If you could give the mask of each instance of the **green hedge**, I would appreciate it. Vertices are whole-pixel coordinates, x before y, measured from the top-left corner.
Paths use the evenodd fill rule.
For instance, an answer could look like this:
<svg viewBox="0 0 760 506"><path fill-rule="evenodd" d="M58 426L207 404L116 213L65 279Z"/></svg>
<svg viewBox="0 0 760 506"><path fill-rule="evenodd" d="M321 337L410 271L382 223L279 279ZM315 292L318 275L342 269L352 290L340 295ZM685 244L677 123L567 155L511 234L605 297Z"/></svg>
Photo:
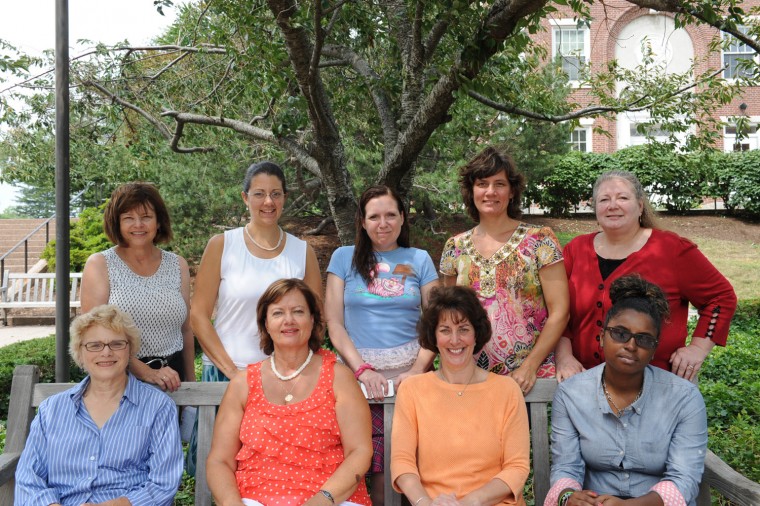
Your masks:
<svg viewBox="0 0 760 506"><path fill-rule="evenodd" d="M72 224L70 231L70 272L82 272L85 264L90 255L104 250L112 246L103 230L103 215L106 203L96 208L87 208L79 215L79 219ZM56 248L56 240L51 240L46 246L41 255L42 258L48 261L48 268L51 272L55 270Z"/></svg>
<svg viewBox="0 0 760 506"><path fill-rule="evenodd" d="M708 418L710 448L727 463L755 482L760 482L760 461L756 458L760 453L760 410L760 363L757 359L757 351L760 347L760 299L741 301L733 319L727 346L714 348L703 365L700 377L700 389L705 399Z"/></svg>
<svg viewBox="0 0 760 506"><path fill-rule="evenodd" d="M8 408L13 372L16 366L28 364L37 365L40 369L41 382L55 382L55 338L51 336L46 338L34 339L13 344L0 348L0 419L7 420ZM69 369L71 381L76 382L81 380L85 376L82 370L72 362Z"/></svg>
<svg viewBox="0 0 760 506"><path fill-rule="evenodd" d="M579 202L590 200L594 181L601 173L611 170L627 170L637 175L651 196L658 194L660 201L652 203L673 211L686 211L699 205L703 197L722 198L728 210L743 208L750 217L760 218L760 150L727 153L715 151L685 154L679 154L666 147L655 145L646 145L626 148L611 154L573 152L558 158L551 173L541 181L531 182L536 187L531 194L538 195L540 205L556 215L569 214Z"/></svg>

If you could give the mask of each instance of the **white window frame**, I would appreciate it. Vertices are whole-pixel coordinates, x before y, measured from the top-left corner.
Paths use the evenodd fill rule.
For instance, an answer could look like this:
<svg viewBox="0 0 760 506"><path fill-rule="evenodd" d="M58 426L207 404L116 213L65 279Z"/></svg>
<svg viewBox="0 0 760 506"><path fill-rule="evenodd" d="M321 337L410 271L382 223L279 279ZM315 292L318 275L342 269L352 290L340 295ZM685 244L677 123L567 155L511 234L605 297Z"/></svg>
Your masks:
<svg viewBox="0 0 760 506"><path fill-rule="evenodd" d="M568 142L570 146L572 151L588 152L593 152L592 139L593 130L591 126L581 126L576 128L570 132L570 138ZM581 133L585 134L585 139L582 141L575 139L573 135L577 133L579 134ZM581 142L585 145L585 149L580 149Z"/></svg>
<svg viewBox="0 0 760 506"><path fill-rule="evenodd" d="M748 150L760 149L760 116L749 116L748 121L749 125L755 128L755 132L750 133L744 137L741 142L743 145L747 145ZM735 133L728 133L729 128L735 127L733 118L725 117L720 118L724 125L723 129L724 139L724 152L731 152L735 151L736 137Z"/></svg>
<svg viewBox="0 0 760 506"><path fill-rule="evenodd" d="M590 61L590 54L591 50L590 43L590 31L589 27L585 25L580 27L578 25L578 21L573 19L562 19L558 20L551 20L552 29L551 31L552 39L551 56L553 60L557 57L564 57L559 51L559 46L561 42L561 30L574 29L583 33L583 50L574 55L582 59L582 66L587 66ZM580 85L580 80L571 78L569 81L572 86L577 87ZM564 71L564 63L562 67Z"/></svg>
<svg viewBox="0 0 760 506"><path fill-rule="evenodd" d="M729 38L733 40L728 47L722 46L721 51L721 65L726 66L726 57L734 57L737 59L745 59L754 60L756 64L760 62L759 56L753 49L731 35L721 31L721 37L724 45ZM736 80L736 73L730 71L731 67L723 70L723 76L725 80L732 81ZM738 25L737 27L742 33L746 33L747 27L744 25Z"/></svg>

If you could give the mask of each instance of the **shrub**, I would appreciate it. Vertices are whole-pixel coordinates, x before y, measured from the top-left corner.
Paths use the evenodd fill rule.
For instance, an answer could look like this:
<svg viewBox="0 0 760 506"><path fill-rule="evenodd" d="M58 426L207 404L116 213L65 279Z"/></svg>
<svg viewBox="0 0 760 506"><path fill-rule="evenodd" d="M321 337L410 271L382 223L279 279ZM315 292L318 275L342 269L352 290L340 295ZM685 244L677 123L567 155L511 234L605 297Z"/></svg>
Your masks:
<svg viewBox="0 0 760 506"><path fill-rule="evenodd" d="M760 299L741 301L733 320L727 347L723 348L715 347L704 363L700 377L700 389L704 397L707 410L710 442L710 448L720 457L743 474L754 481L760 481L760 466L755 456L760 453L760 427L754 422L760 418L760 365L756 358L756 351L760 345Z"/></svg>
<svg viewBox="0 0 760 506"><path fill-rule="evenodd" d="M742 208L752 217L760 218L760 150L732 153L723 153L718 151L683 154L675 154L669 148L653 144L622 149L613 154L580 153L573 152L563 156L556 161L553 172L540 182L539 204L554 214L568 214L579 202L590 198L592 185L599 174L613 169L626 170L635 173L655 201L669 210L682 212L697 207L703 197L722 198L727 209Z"/></svg>
<svg viewBox="0 0 760 506"><path fill-rule="evenodd" d="M40 368L40 382L55 382L55 336L19 342L0 348L0 419L5 420L8 414L8 408L13 372L16 366L26 364L35 365ZM71 361L69 369L71 381L79 381L84 378L85 373Z"/></svg>
<svg viewBox="0 0 760 506"><path fill-rule="evenodd" d="M105 204L97 208L86 208L80 215L78 220L73 223L70 232L70 272L81 272L90 255L107 249L112 245L103 231L103 215ZM56 241L52 240L48 244L41 255L43 259L47 260L50 271L55 271Z"/></svg>

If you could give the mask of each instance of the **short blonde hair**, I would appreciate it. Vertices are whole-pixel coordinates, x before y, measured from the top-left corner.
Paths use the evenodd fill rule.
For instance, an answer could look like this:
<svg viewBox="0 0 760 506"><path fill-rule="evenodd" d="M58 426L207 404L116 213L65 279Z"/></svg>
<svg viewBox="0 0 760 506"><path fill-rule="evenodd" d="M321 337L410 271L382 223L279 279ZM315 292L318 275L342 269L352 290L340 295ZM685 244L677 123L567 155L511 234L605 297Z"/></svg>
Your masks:
<svg viewBox="0 0 760 506"><path fill-rule="evenodd" d="M79 367L84 369L81 351L81 347L83 335L86 331L95 326L100 326L124 335L128 341L131 355L135 355L141 347L140 331L129 314L122 311L117 306L105 304L95 307L88 312L81 315L72 323L70 330L70 335L69 351L72 358Z"/></svg>

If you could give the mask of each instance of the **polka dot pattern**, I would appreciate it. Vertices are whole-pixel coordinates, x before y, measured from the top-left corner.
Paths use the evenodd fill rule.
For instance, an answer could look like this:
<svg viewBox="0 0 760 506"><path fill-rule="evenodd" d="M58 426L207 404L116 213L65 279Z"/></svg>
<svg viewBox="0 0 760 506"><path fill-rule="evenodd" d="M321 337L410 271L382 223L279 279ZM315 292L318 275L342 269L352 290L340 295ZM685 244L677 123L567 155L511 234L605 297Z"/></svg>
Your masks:
<svg viewBox="0 0 760 506"><path fill-rule="evenodd" d="M674 483L670 481L661 481L656 484L651 490L656 492L662 499L664 506L686 506L685 499Z"/></svg>
<svg viewBox="0 0 760 506"><path fill-rule="evenodd" d="M547 494L543 506L557 506L560 492L568 488L578 490L582 490L582 485L578 482L569 478L561 478L556 481Z"/></svg>
<svg viewBox="0 0 760 506"><path fill-rule="evenodd" d="M325 350L320 350L323 361L316 387L307 399L290 405L271 404L264 395L261 380L261 367L266 361L249 365L247 371L249 394L240 430L241 448L236 457L238 464L236 478L242 497L253 499L267 505L299 505L315 494L340 465L344 458L335 410L335 399L332 387L334 376L335 355ZM363 481L357 490L348 500L363 505L371 505Z"/></svg>
<svg viewBox="0 0 760 506"><path fill-rule="evenodd" d="M152 276L144 277L134 273L119 256L113 247L101 253L106 259L110 288L108 303L115 305L132 316L136 325L140 329L142 343L136 357L166 357L183 349L183 338L181 328L187 316L187 306L181 294L181 278L179 258L176 254L161 250L162 258L158 269Z"/></svg>

